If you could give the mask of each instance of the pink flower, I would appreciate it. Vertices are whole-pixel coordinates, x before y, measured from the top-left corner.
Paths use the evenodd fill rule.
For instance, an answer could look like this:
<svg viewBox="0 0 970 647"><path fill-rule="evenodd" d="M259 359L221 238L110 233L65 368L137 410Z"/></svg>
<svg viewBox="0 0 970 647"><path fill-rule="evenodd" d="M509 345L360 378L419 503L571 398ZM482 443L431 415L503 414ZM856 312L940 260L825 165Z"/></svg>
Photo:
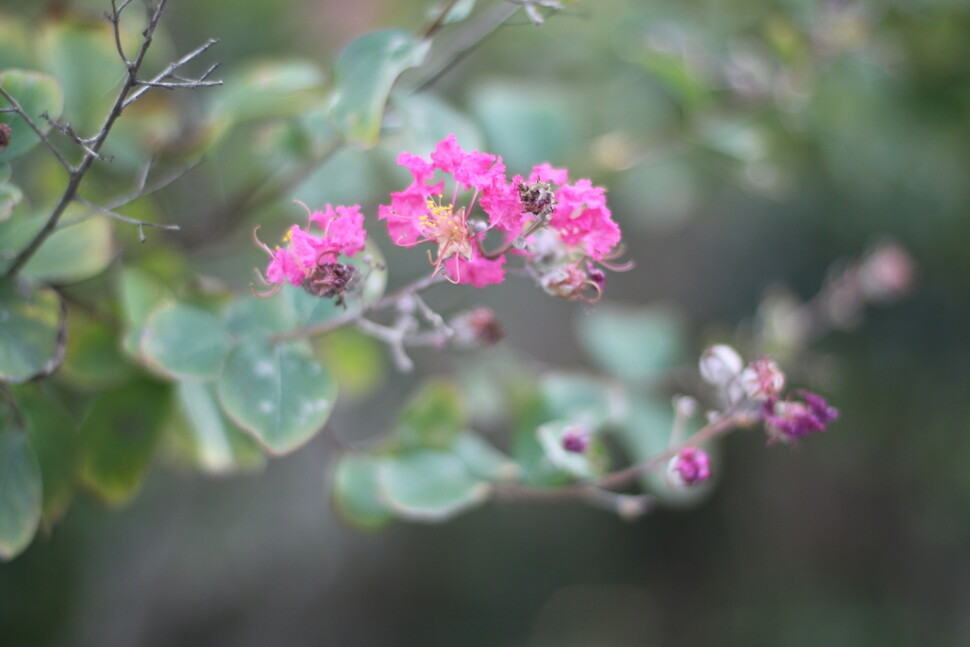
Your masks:
<svg viewBox="0 0 970 647"><path fill-rule="evenodd" d="M396 245L412 246L425 242L437 244L437 255L433 262L436 274L444 268L452 282L469 284L479 287L504 281L504 254L488 258L481 249L481 232L488 226L476 227L468 219L480 194L496 195L501 189L504 166L498 157L476 151L466 152L457 143L454 135L450 135L436 145L429 161L409 153L401 153L397 162L411 172L414 180L404 191L391 193L391 204L379 206L378 217L387 223L388 232ZM433 181L436 170L454 178L453 196L450 202L444 201L444 181ZM474 190L467 206L458 206L456 200L460 190Z"/></svg>
<svg viewBox="0 0 970 647"><path fill-rule="evenodd" d="M265 279L270 283L282 284L287 282L296 286L302 286L315 294L329 295L342 294L344 288L353 282L355 270L336 261L339 255L353 256L362 250L367 242L359 205L334 207L328 203L324 211L308 212L308 221L305 229L295 224L288 230L283 240L286 246L271 249L256 238L256 242L270 255L271 259L267 268ZM314 222L322 231L322 235L312 235L309 231ZM335 281L340 285L336 288L331 284ZM321 282L328 284L325 288Z"/></svg>

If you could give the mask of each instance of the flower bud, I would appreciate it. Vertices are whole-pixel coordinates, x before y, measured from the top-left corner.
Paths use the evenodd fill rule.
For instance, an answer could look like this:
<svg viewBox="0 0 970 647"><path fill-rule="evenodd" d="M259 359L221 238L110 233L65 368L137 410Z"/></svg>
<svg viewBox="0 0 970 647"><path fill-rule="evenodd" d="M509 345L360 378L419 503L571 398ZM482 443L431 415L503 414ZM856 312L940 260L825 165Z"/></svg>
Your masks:
<svg viewBox="0 0 970 647"><path fill-rule="evenodd" d="M741 373L740 382L747 396L755 401L762 402L777 398L785 382L785 375L770 357L764 356L750 363Z"/></svg>
<svg viewBox="0 0 970 647"><path fill-rule="evenodd" d="M0 123L0 151L4 151L7 147L9 145L12 131L11 127L5 123Z"/></svg>
<svg viewBox="0 0 970 647"><path fill-rule="evenodd" d="M590 433L586 428L579 426L575 426L565 430L562 437L562 448L568 452L575 453L584 453L588 448L590 441Z"/></svg>
<svg viewBox="0 0 970 647"><path fill-rule="evenodd" d="M729 345L719 344L706 349L701 356L699 364L700 373L705 381L714 385L724 385L735 379L742 370L743 366L743 361L739 354Z"/></svg>
<svg viewBox="0 0 970 647"><path fill-rule="evenodd" d="M904 248L894 243L884 243L871 252L860 264L858 272L859 286L864 296L871 301L889 301L902 297L911 290L915 275L915 264L912 258Z"/></svg>
<svg viewBox="0 0 970 647"><path fill-rule="evenodd" d="M694 447L686 447L670 460L667 467L667 479L673 485L682 487L700 484L710 478L710 460L708 455L704 450Z"/></svg>
<svg viewBox="0 0 970 647"><path fill-rule="evenodd" d="M453 317L448 323L454 334L451 339L453 345L463 348L475 348L489 346L495 344L505 335L493 311L486 307L479 307L472 310L460 313Z"/></svg>

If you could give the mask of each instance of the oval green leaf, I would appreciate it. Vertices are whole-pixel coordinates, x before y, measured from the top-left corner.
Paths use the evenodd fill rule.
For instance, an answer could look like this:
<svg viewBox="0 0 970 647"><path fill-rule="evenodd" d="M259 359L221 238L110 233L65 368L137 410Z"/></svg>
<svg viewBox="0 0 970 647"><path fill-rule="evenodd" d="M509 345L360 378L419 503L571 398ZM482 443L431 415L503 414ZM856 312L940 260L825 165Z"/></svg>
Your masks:
<svg viewBox="0 0 970 647"><path fill-rule="evenodd" d="M519 478L522 472L521 468L509 457L501 452L490 444L481 435L471 432L465 432L459 435L452 446L451 451L463 462L470 473L477 478L490 481L513 481Z"/></svg>
<svg viewBox="0 0 970 647"><path fill-rule="evenodd" d="M170 408L170 390L166 385L144 379L138 379L111 391L101 393L95 400L91 410L80 427L81 449L80 480L108 503L116 505L124 503L140 489L155 455Z"/></svg>
<svg viewBox="0 0 970 647"><path fill-rule="evenodd" d="M278 116L298 114L315 100L319 100L325 78L323 73L313 62L302 60L284 61L262 61L250 64L226 78L225 83L213 92L210 111L215 116L235 122Z"/></svg>
<svg viewBox="0 0 970 647"><path fill-rule="evenodd" d="M11 428L0 429L0 560L12 559L26 548L33 538L40 521L42 508L42 478L37 459L23 431Z"/></svg>
<svg viewBox="0 0 970 647"><path fill-rule="evenodd" d="M61 86L55 78L43 73L20 70L6 70L0 73L0 86L12 96L43 133L49 131L50 125L40 116L46 112L52 120L60 117L64 102L64 94ZM7 123L11 129L8 146L0 151L0 164L25 154L41 140L28 123L15 113L3 112L0 116L0 123ZM12 106L4 97L0 96L0 109Z"/></svg>
<svg viewBox="0 0 970 647"><path fill-rule="evenodd" d="M430 41L419 40L404 30L389 30L364 35L348 45L339 56L335 66L335 86L329 113L332 123L347 139L364 147L371 147L376 144L379 138L384 109L390 92L399 75L407 69L421 65L425 61L431 45Z"/></svg>
<svg viewBox="0 0 970 647"><path fill-rule="evenodd" d="M159 307L147 318L140 345L142 356L150 366L173 378L180 379L202 379L216 377L231 344L230 336L219 318L199 308L182 304L170 303Z"/></svg>
<svg viewBox="0 0 970 647"><path fill-rule="evenodd" d="M264 464L264 456L261 448L255 440L226 417L219 404L214 383L191 380L180 380L175 387L181 414L184 419L183 438L194 465L207 473L224 474L257 468Z"/></svg>
<svg viewBox="0 0 970 647"><path fill-rule="evenodd" d="M366 529L376 529L384 526L393 520L393 514L381 498L377 482L377 473L381 458L358 454L349 454L340 458L334 470L332 495L335 508L339 514L351 524Z"/></svg>
<svg viewBox="0 0 970 647"><path fill-rule="evenodd" d="M485 501L491 492L490 485L472 475L462 460L454 454L440 451L426 450L383 459L378 468L378 483L382 499L398 516L412 521L441 522Z"/></svg>
<svg viewBox="0 0 970 647"><path fill-rule="evenodd" d="M114 256L114 248L111 225L106 219L99 217L85 219L60 229L48 238L23 268L23 275L46 283L65 284L77 282L99 274L109 265Z"/></svg>
<svg viewBox="0 0 970 647"><path fill-rule="evenodd" d="M427 381L409 400L399 415L397 435L400 446L407 448L422 448L447 449L451 447L460 432L466 427L467 415L461 392L454 384L443 379Z"/></svg>
<svg viewBox="0 0 970 647"><path fill-rule="evenodd" d="M140 359L140 341L145 322L157 304L171 296L167 288L150 274L135 268L125 268L121 274L118 286L119 300L126 329L122 338L122 348L131 358Z"/></svg>
<svg viewBox="0 0 970 647"><path fill-rule="evenodd" d="M255 340L245 340L229 354L218 381L218 393L223 409L234 422L250 433L272 453L281 454L295 450L321 430L332 410L337 394L336 383L326 370L315 359L304 343L289 343L273 345Z"/></svg>
<svg viewBox="0 0 970 647"><path fill-rule="evenodd" d="M638 383L658 378L666 371L683 361L683 324L681 318L673 311L659 307L636 308L616 306L602 306L577 321L579 337L590 356L605 370L623 379Z"/></svg>
<svg viewBox="0 0 970 647"><path fill-rule="evenodd" d="M58 294L48 287L30 290L22 289L8 280L0 284L0 378L13 382L21 382L52 372L59 364L63 356L64 346L63 332L66 318L62 302Z"/></svg>
<svg viewBox="0 0 970 647"><path fill-rule="evenodd" d="M43 488L42 507L44 527L49 529L65 514L74 496L79 465L80 448L77 424L69 412L59 403L41 394L27 385L17 393L18 404L27 418L28 434L41 470Z"/></svg>

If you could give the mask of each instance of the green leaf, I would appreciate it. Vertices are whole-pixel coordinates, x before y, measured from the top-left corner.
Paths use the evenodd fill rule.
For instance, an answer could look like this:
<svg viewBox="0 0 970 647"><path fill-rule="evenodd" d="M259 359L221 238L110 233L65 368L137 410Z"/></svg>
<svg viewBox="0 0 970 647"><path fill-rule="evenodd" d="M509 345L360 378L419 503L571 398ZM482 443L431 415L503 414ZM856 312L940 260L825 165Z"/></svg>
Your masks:
<svg viewBox="0 0 970 647"><path fill-rule="evenodd" d="M212 92L211 113L237 123L243 121L278 116L298 114L320 97L325 77L321 71L314 63L304 60L262 61L249 64L226 78L224 84Z"/></svg>
<svg viewBox="0 0 970 647"><path fill-rule="evenodd" d="M159 302L172 296L164 285L146 272L133 268L126 268L121 274L118 287L120 304L126 328L122 341L122 348L130 357L140 360L140 341L147 318Z"/></svg>
<svg viewBox="0 0 970 647"><path fill-rule="evenodd" d="M587 351L603 369L623 379L636 383L641 383L661 377L663 373L683 361L683 344L682 331L684 327L681 318L670 310L657 307L634 308L604 305L578 320L579 337Z"/></svg>
<svg viewBox="0 0 970 647"><path fill-rule="evenodd" d="M330 111L330 117L336 128L350 141L370 148L378 142L385 104L390 91L400 74L408 69L423 64L430 49L431 41L423 41L402 30L389 30L365 35L355 40L343 50L335 64L335 84Z"/></svg>
<svg viewBox="0 0 970 647"><path fill-rule="evenodd" d="M443 380L432 380L425 383L409 400L399 415L397 434L401 446L408 448L423 448L446 449L450 448L459 434L467 425L467 416L461 393L453 383Z"/></svg>
<svg viewBox="0 0 970 647"><path fill-rule="evenodd" d="M404 168L397 165L397 158L401 151L408 151L414 154L427 156L433 151L437 143L450 133L454 133L457 139L466 150L480 150L486 145L481 130L473 120L432 93L394 95L395 117L401 121L401 126L382 138L379 149L388 166L404 181L409 181L411 177Z"/></svg>
<svg viewBox="0 0 970 647"><path fill-rule="evenodd" d="M12 214L14 207L21 203L23 196L23 192L19 187L12 183L4 181L0 186L0 221L7 220Z"/></svg>
<svg viewBox="0 0 970 647"><path fill-rule="evenodd" d="M121 504L128 500L140 489L156 452L170 407L171 394L166 385L144 379L137 379L113 390L99 394L80 428L80 435L82 447L80 476L83 483L110 504Z"/></svg>
<svg viewBox="0 0 970 647"><path fill-rule="evenodd" d="M65 323L65 312L60 298L56 292L49 288L38 288L33 290L21 289L8 280L0 283L0 378L13 382L22 382L53 371L60 362L64 348L63 330Z"/></svg>
<svg viewBox="0 0 970 647"><path fill-rule="evenodd" d="M232 351L226 361L218 381L218 393L223 409L236 424L248 431L271 452L281 454L294 450L320 431L328 418L335 402L337 393L336 383L323 367L315 360L305 344L291 343L272 345L255 340L246 340Z"/></svg>
<svg viewBox="0 0 970 647"><path fill-rule="evenodd" d="M64 94L58 81L52 77L42 73L20 70L6 70L0 73L0 86L15 99L35 124L45 133L49 131L50 125L40 116L46 112L52 120L60 117L64 102ZM20 116L14 113L0 113L0 123L6 123L11 127L10 142L6 149L0 151L0 163L6 162L22 155L38 144L40 138ZM0 109L11 106L4 97L0 97Z"/></svg>
<svg viewBox="0 0 970 647"><path fill-rule="evenodd" d="M63 516L73 499L79 467L80 441L76 422L69 412L59 403L34 391L17 393L18 404L27 418L28 433L38 461L42 476L43 490L42 507L44 524L48 529Z"/></svg>
<svg viewBox="0 0 970 647"><path fill-rule="evenodd" d="M601 378L577 373L566 373L552 372L542 376L539 381L539 389L545 409L547 420L557 419L581 422L591 429L597 429L620 418L626 405L625 391Z"/></svg>
<svg viewBox="0 0 970 647"><path fill-rule="evenodd" d="M490 81L476 83L468 103L485 133L492 150L501 151L506 166L511 169L530 169L538 160L562 159L577 140L582 129L575 117L578 97L561 85L554 85L530 79L522 82Z"/></svg>
<svg viewBox="0 0 970 647"><path fill-rule="evenodd" d="M12 175L12 169L9 163L5 162L0 162L0 184L6 183L11 179Z"/></svg>
<svg viewBox="0 0 970 647"><path fill-rule="evenodd" d="M77 282L99 274L110 264L114 255L111 225L104 217L92 217L59 229L49 237L23 268L23 275L46 283L65 284Z"/></svg>
<svg viewBox="0 0 970 647"><path fill-rule="evenodd" d="M215 316L199 308L182 304L170 303L157 307L147 319L140 346L143 358L150 366L175 379L202 379L214 377L218 374L231 343L231 339L222 322Z"/></svg>
<svg viewBox="0 0 970 647"><path fill-rule="evenodd" d="M440 451L426 450L385 458L378 467L378 483L383 500L398 516L412 521L441 522L485 501L492 490L489 484L471 475L464 462L454 454Z"/></svg>
<svg viewBox="0 0 970 647"><path fill-rule="evenodd" d="M181 380L175 386L181 413L185 420L184 428L189 452L195 464L207 473L223 474L241 470L247 470L262 466L265 461L262 449L251 436L229 420L219 406L214 383L189 380Z"/></svg>
<svg viewBox="0 0 970 647"><path fill-rule="evenodd" d="M341 328L325 335L316 341L315 348L333 375L338 384L341 397L356 400L363 399L374 391L384 379L386 371L383 349L376 340L352 328Z"/></svg>
<svg viewBox="0 0 970 647"><path fill-rule="evenodd" d="M591 480L600 476L604 473L606 465L606 454L595 436L590 439L590 443L585 452L579 453L567 451L563 445L563 437L567 431L576 426L575 422L571 420L558 420L543 424L536 430L536 434L547 460L557 469L582 480Z"/></svg>
<svg viewBox="0 0 970 647"><path fill-rule="evenodd" d="M125 69L115 50L113 29L107 21L79 21L67 13L45 21L36 47L42 56L46 68L63 86L65 120L71 123L76 132L88 137L99 126L110 108L125 74Z"/></svg>
<svg viewBox="0 0 970 647"><path fill-rule="evenodd" d="M31 542L39 524L42 510L42 478L37 459L26 435L22 430L7 427L0 430L0 560L10 560L24 550Z"/></svg>
<svg viewBox="0 0 970 647"><path fill-rule="evenodd" d="M441 22L442 25L452 24L466 20L473 10L475 5L475 0L457 0L450 8ZM441 3L437 6L433 7L426 11L426 15L429 20L435 19L440 13L445 3Z"/></svg>
<svg viewBox="0 0 970 647"><path fill-rule="evenodd" d="M78 309L71 309L69 313L69 322L65 360L58 373L58 377L77 389L90 392L116 386L130 377L134 366L122 355L118 340L118 331L114 326L93 317Z"/></svg>
<svg viewBox="0 0 970 647"><path fill-rule="evenodd" d="M521 468L510 458L492 446L481 435L471 432L465 432L460 434L451 447L451 451L463 462L470 473L477 478L490 481L514 481L521 475Z"/></svg>
<svg viewBox="0 0 970 647"><path fill-rule="evenodd" d="M332 495L335 508L344 519L356 526L367 529L376 529L384 526L393 520L393 514L380 497L377 480L377 472L382 459L362 454L348 454L341 457L334 470Z"/></svg>

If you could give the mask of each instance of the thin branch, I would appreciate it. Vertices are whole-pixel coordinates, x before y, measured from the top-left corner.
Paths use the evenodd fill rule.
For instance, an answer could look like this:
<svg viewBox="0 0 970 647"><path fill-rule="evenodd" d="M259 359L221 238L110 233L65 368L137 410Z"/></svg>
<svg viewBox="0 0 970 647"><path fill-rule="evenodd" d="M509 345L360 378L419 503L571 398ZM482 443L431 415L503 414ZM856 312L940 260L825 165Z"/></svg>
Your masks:
<svg viewBox="0 0 970 647"><path fill-rule="evenodd" d="M145 242L146 238L144 232L144 227L173 231L177 231L181 228L176 224L159 224L130 218L117 213L109 209L90 202L76 194L73 198L75 202L77 202L94 211L101 214L128 224L135 225L138 229L140 242Z"/></svg>
<svg viewBox="0 0 970 647"><path fill-rule="evenodd" d="M22 107L16 99L11 95L0 85L0 94L12 107L2 112L12 112L21 117L40 139L43 144L49 149L58 161L69 173L73 173L75 170L74 166L69 163L60 151L50 140L44 132Z"/></svg>
<svg viewBox="0 0 970 647"><path fill-rule="evenodd" d="M68 206L74 202L83 179L95 160L100 159L100 151L113 127L127 105L150 89L150 85L134 90L140 84L137 75L145 59L159 21L168 1L160 0L153 6L146 2L147 24L142 33L142 43L135 57L128 60L120 46L119 21L120 13L131 1L123 0L121 4L112 3L113 14L108 18L112 23L116 32L116 45L127 72L126 78L100 128L92 138L83 140L84 157L76 167L67 166L70 174L67 185L44 225L38 232L18 253L3 275L8 278L14 277L54 231ZM211 47L217 41L211 40L173 63L152 80L156 82L164 80L165 76ZM59 153L55 153L62 163L67 164ZM138 225L140 234L144 225Z"/></svg>
<svg viewBox="0 0 970 647"><path fill-rule="evenodd" d="M315 337L348 325L356 323L369 313L380 311L398 303L401 299L421 292L445 280L443 275L428 275L369 305L363 305L346 311L338 316L315 325L278 334L270 338L272 343L276 343L296 339Z"/></svg>
<svg viewBox="0 0 970 647"><path fill-rule="evenodd" d="M68 137L84 151L87 155L95 157L103 161L107 161L105 157L90 148L90 140L82 139L74 130L70 123L63 124L54 120L45 112L41 115L50 125L54 129Z"/></svg>
<svg viewBox="0 0 970 647"><path fill-rule="evenodd" d="M133 79L131 84L141 86L123 101L120 107L123 109L138 99L152 87L156 87L162 84L179 68L193 60L219 42L218 39L210 39L196 49L168 65L164 70L148 81L140 81ZM182 84L175 87L207 87L215 85L222 85L222 81L214 81L197 80ZM215 67L206 72L207 77ZM163 0L160 4L165 4Z"/></svg>
<svg viewBox="0 0 970 647"><path fill-rule="evenodd" d="M430 75L413 88L412 93L417 94L432 86L486 40L490 35L496 31L517 13L522 6L507 2L503 2L487 17L482 19L482 25L476 30L470 29L468 34L448 55Z"/></svg>
<svg viewBox="0 0 970 647"><path fill-rule="evenodd" d="M674 456L686 447L703 445L747 422L747 418L742 414L732 414L728 413L707 425L683 442L672 446L666 450L628 467L606 475L595 481L587 483L579 483L557 488L545 488L512 483L495 484L494 493L497 498L512 501L527 501L531 500L552 501L605 501L600 493L626 487L641 475L661 467Z"/></svg>
<svg viewBox="0 0 970 647"><path fill-rule="evenodd" d="M425 40L431 37L443 26L448 15L459 0L449 0L440 10L434 19L424 29L419 36L420 39Z"/></svg>

